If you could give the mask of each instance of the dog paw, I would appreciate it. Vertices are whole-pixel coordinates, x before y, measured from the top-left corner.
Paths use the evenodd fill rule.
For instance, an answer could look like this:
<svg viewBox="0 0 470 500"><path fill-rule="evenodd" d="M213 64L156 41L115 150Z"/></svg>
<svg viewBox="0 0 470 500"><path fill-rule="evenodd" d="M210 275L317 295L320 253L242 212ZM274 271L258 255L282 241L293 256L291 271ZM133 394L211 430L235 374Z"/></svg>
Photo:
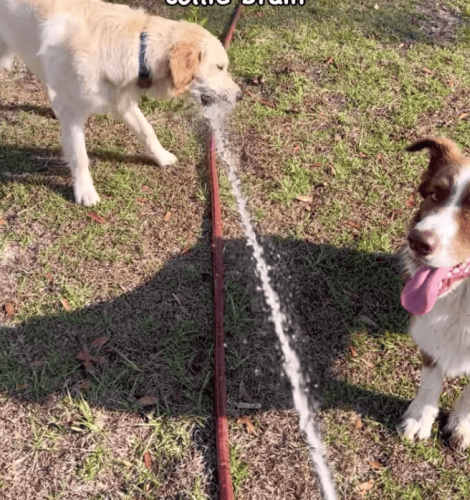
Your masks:
<svg viewBox="0 0 470 500"><path fill-rule="evenodd" d="M176 156L168 151L165 150L159 154L155 159L159 166L163 167L167 166L171 166L175 164L178 160Z"/></svg>
<svg viewBox="0 0 470 500"><path fill-rule="evenodd" d="M438 409L436 407L429 405L424 405L424 406L411 403L411 404L404 416L400 426L401 431L407 439L412 440L416 439L420 440L425 439L430 437L433 423L438 413Z"/></svg>
<svg viewBox="0 0 470 500"><path fill-rule="evenodd" d="M99 202L100 200L99 196L92 184L91 186L86 187L80 186L75 186L74 192L75 196L75 202L85 206L92 206Z"/></svg>
<svg viewBox="0 0 470 500"><path fill-rule="evenodd" d="M446 433L450 433L450 445L455 448L462 449L466 449L470 444L470 415L464 415L453 412L450 416L447 424L443 431Z"/></svg>
<svg viewBox="0 0 470 500"><path fill-rule="evenodd" d="M12 55L8 55L6 56L0 57L0 72L11 71L13 64L13 57Z"/></svg>

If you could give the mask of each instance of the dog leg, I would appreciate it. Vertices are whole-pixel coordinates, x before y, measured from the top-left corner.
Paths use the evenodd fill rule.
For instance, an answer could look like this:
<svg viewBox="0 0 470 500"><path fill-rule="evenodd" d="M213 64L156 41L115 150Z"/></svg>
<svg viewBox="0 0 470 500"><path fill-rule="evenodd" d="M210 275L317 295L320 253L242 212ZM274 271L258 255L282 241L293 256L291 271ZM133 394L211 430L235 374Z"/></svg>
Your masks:
<svg viewBox="0 0 470 500"><path fill-rule="evenodd" d="M434 364L430 365L423 364L421 372L421 382L417 395L408 408L404 416L401 424L401 428L406 438L412 440L415 438L420 439L424 439L430 436L433 423L438 413L438 400L442 387L442 383L444 376L440 367Z"/></svg>
<svg viewBox="0 0 470 500"><path fill-rule="evenodd" d="M3 71L8 71L11 69L13 62L14 54L9 48L6 43L1 40L0 41L0 72Z"/></svg>
<svg viewBox="0 0 470 500"><path fill-rule="evenodd" d="M73 119L68 116L64 117L55 110L54 110L59 119L61 124L62 142L65 156L72 173L75 201L86 206L91 206L99 202L99 197L93 185L93 181L88 168L89 162L86 150L84 131L84 127L85 119Z"/></svg>
<svg viewBox="0 0 470 500"><path fill-rule="evenodd" d="M463 449L468 447L470 444L470 387L467 386L462 395L455 404L453 409L449 417L448 422L444 430L451 433L451 441L452 445Z"/></svg>
<svg viewBox="0 0 470 500"><path fill-rule="evenodd" d="M135 134L138 139L152 157L161 167L173 165L177 162L177 157L163 148L155 134L153 127L150 125L138 106L134 105L124 112L117 115L117 118L125 124L131 132Z"/></svg>
<svg viewBox="0 0 470 500"><path fill-rule="evenodd" d="M55 101L56 97L56 93L49 85L45 84L43 84L43 86L48 96L51 103L52 103ZM55 119L57 119L57 117L53 109L52 108L51 113L52 117Z"/></svg>

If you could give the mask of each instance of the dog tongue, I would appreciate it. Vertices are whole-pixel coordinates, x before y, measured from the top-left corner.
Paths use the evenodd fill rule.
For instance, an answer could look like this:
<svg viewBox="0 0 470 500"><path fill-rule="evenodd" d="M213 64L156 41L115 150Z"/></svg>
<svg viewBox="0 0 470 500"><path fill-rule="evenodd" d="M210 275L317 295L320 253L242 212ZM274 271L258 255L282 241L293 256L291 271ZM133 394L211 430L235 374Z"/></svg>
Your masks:
<svg viewBox="0 0 470 500"><path fill-rule="evenodd" d="M413 314L418 315L423 315L430 311L436 302L438 295L440 282L444 279L452 268L450 267L435 268L424 266L419 269L405 286L401 295L401 303L404 308Z"/></svg>

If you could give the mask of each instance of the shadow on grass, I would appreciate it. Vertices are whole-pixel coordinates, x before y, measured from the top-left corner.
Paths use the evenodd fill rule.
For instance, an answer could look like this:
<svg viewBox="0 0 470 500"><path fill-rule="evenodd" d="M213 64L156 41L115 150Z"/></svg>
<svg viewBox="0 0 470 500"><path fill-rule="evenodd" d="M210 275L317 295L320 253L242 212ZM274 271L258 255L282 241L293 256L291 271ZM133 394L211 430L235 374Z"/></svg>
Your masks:
<svg viewBox="0 0 470 500"><path fill-rule="evenodd" d="M28 319L15 326L0 328L0 390L12 399L41 402L53 394L82 394L94 406L146 414L149 409L162 416L192 415L206 417L205 427L196 429L193 439L204 455L208 478L215 468L213 368L212 276L208 221L204 221L202 241L187 252L168 261L157 275L137 289L123 292L110 300L67 313L60 311L60 300L67 296L58 283L51 282L37 292L55 305L55 313L33 317L24 311ZM405 402L389 395L379 394L335 381L330 374L332 363L346 352L350 336L355 330L365 328L360 316L369 318L378 326L371 329L370 335L380 335L386 331L406 331L406 317L398 305L399 283L395 256L360 253L353 250L275 238L262 238L274 286L280 296L284 311L291 320L289 331L292 344L299 355L312 397L311 404L317 406L321 392L325 391L325 408L354 404L364 414L388 426L402 413ZM225 308L227 387L230 415L247 413L238 403L258 403L261 412L292 407L290 387L282 371L282 356L254 270L251 252L242 239L225 241ZM92 358L87 370L83 359L86 348ZM147 396L155 398L144 408L138 401ZM26 156L20 152L3 149L0 154L8 154ZM110 339L103 345L93 345L94 341L104 337ZM19 163L17 173L26 166ZM98 275L100 263L96 262Z"/></svg>
<svg viewBox="0 0 470 500"><path fill-rule="evenodd" d="M212 375L212 278L211 261L207 241L171 261L148 283L111 300L76 311L30 318L17 326L0 329L0 387L14 398L39 400L56 391L78 391L85 380L92 384L84 393L92 403L120 409L138 409L138 399L149 395L155 398L154 406L158 414L182 414L211 415L213 398ZM273 283L281 298L284 311L292 320L289 332L314 396L334 382L329 372L332 362L344 354L351 333L365 326L360 318L370 318L378 327L369 328L371 336L385 331L406 332L406 317L399 307L399 286L395 257L360 253L352 250L267 238L263 242L271 270ZM231 413L238 413L237 403L253 401L261 404L262 410L291 407L290 388L282 372L280 350L254 271L250 253L241 239L225 243L225 310L227 343L227 384ZM103 363L92 361L89 370L75 357L86 349ZM58 304L62 295L59 287L50 286L41 291ZM92 342L101 337L110 338L104 346L94 347ZM361 397L377 398L363 391ZM329 396L327 405L331 406L336 401ZM376 411L370 417L380 417Z"/></svg>

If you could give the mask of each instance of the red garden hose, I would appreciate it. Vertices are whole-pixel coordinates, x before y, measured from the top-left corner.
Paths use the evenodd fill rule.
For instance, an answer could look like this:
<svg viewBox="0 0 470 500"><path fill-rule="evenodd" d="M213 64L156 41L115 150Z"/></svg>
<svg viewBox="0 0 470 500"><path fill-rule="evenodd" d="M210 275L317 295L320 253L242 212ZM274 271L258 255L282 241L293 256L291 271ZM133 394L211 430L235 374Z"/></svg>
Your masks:
<svg viewBox="0 0 470 500"><path fill-rule="evenodd" d="M226 383L225 368L224 339L223 251L223 240L221 210L216 162L215 143L211 136L209 153L210 163L209 168L210 172L212 217L212 242L214 281L215 355L215 389L216 411L216 436L217 464L219 484L219 500L233 500L234 496L230 466L229 438L228 433ZM233 34L242 12L243 6L239 3L226 36L224 44L225 49L229 47Z"/></svg>

